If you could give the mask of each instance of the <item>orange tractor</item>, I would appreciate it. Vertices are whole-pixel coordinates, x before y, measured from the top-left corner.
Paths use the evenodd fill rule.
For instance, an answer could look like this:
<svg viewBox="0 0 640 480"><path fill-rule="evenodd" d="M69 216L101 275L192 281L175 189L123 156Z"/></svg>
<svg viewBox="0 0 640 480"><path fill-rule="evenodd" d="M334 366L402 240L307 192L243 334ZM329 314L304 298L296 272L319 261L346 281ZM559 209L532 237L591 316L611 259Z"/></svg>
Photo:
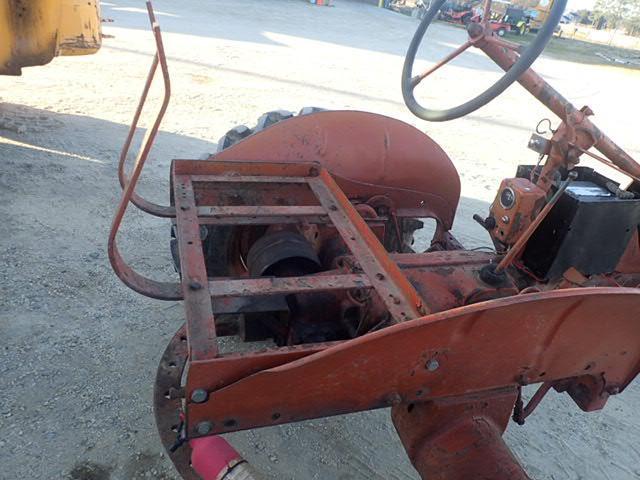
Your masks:
<svg viewBox="0 0 640 480"><path fill-rule="evenodd" d="M550 139L534 133L528 145L537 154L537 164L520 166L515 177L503 180L489 212L476 218L493 238L493 252L466 250L450 233L460 195L459 175L445 151L424 133L400 121L368 112L307 110L278 122L268 115L257 130L235 129L223 138L221 151L204 160L175 159L171 166L171 205L157 205L136 194L135 188L169 100L169 75L159 27L147 5L158 49L119 164L123 192L109 236L109 256L116 274L132 289L151 298L184 302L185 323L169 343L156 373L155 412L160 436L180 474L186 479L247 478L246 464L218 434L390 406L394 425L412 463L423 479L529 479L501 437L510 418L521 425L550 391L567 393L584 412L603 408L610 396L622 393L640 371L640 165L592 123L589 107L575 108L530 68L549 40L567 2L555 1L549 19L526 50L498 38L486 23L468 24L469 41L421 75L411 73L417 49L444 0L436 0L424 17L409 48L402 74L402 91L409 110L426 121L446 121L464 116L489 102L517 81L562 120ZM434 71L471 46L481 49L507 73L494 85L466 104L442 111L425 108L414 99L414 88ZM170 220L179 281L159 282L135 272L123 259L115 241L128 205ZM161 110L146 136L131 172L125 173L125 161L151 82L159 66L167 88ZM272 339L272 348L222 354L217 338L235 334L245 341ZM438 225L428 250L414 252L411 241L423 218L434 218ZM585 154L628 176L629 185L621 185L578 163ZM539 383L538 391L524 404L522 387Z"/></svg>

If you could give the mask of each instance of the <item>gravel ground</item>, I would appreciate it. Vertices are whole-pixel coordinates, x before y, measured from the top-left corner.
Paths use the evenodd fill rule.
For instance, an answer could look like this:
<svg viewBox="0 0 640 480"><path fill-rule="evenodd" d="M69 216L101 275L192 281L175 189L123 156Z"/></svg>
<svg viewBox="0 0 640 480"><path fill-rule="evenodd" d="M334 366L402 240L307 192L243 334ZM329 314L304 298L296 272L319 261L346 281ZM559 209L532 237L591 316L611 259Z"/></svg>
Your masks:
<svg viewBox="0 0 640 480"><path fill-rule="evenodd" d="M57 59L47 67L29 69L19 78L0 78L0 260L0 329L3 396L0 400L0 479L87 479L176 478L156 436L151 404L153 374L164 347L182 321L181 305L150 300L125 288L112 273L105 252L110 220L120 191L116 178L117 158L154 50L142 0L103 1L103 16L115 20L103 29L110 37L96 56ZM282 108L294 110L307 105L375 111L400 118L428 132L452 156L463 181L463 195L454 232L468 248L488 244L488 237L470 220L472 213L485 212L501 178L513 175L516 165L536 159L525 147L530 132L547 113L517 85L485 108L463 119L445 124L427 124L412 117L401 102L399 78L404 52L417 23L414 19L344 0L337 0L334 8L313 7L302 0L259 1L255 0L156 0L155 5L163 29L173 82L173 100L144 176L142 192L159 201L167 200L169 160L215 151L215 142L230 126L253 122L261 112ZM510 426L506 439L536 479L640 479L640 422L636 412L640 401L640 385L636 382L598 413L583 414L564 395L551 395L524 427ZM384 410L229 435L234 445L269 479L416 479ZM579 105L587 101L597 114L597 122L633 155L640 158L640 140L634 115L640 105L637 72L543 58L535 65L544 76ZM156 277L171 278L167 224L131 211L122 234L122 249L136 267ZM469 52L423 87L424 101L439 106L461 100L496 78L496 68L478 53ZM419 63L428 65L464 40L463 30L436 24Z"/></svg>

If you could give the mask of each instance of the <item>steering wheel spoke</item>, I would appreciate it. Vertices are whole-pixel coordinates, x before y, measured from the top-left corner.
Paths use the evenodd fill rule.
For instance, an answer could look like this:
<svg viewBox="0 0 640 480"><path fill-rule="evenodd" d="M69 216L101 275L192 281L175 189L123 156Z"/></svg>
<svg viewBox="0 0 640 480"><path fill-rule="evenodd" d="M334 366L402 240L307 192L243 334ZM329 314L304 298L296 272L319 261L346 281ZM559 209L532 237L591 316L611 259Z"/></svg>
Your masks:
<svg viewBox="0 0 640 480"><path fill-rule="evenodd" d="M482 26L486 29L490 20L491 14L491 6L492 0L485 0L483 6L483 10L482 17L480 22Z"/></svg>
<svg viewBox="0 0 640 480"><path fill-rule="evenodd" d="M484 37L483 41L494 44L500 47L505 48L519 53L523 50L522 45L517 43L506 40L498 36L492 35L494 36L488 36Z"/></svg>
<svg viewBox="0 0 640 480"><path fill-rule="evenodd" d="M465 51L470 47L476 43L476 40L470 39L462 45L448 55L440 61L422 73L411 78L411 84L412 88L414 88L427 77L452 60L461 54Z"/></svg>
<svg viewBox="0 0 640 480"><path fill-rule="evenodd" d="M525 48L512 42L505 41L494 35L491 26L491 0L485 0L483 7L483 15L479 22L473 22L468 25L469 40L448 55L443 59L419 75L413 76L412 72L418 49L428 28L435 18L446 0L435 0L424 16L412 40L406 56L402 74L402 92L405 103L411 112L419 118L429 121L447 121L462 117L484 106L503 92L523 74L533 64L553 35L553 30L559 22L566 6L568 0L555 0L546 21L533 41ZM414 95L415 88L426 78L468 49L472 45L482 46L490 43L518 53L518 59L508 71L494 84L471 100L452 108L444 110L437 110L425 108L416 99Z"/></svg>

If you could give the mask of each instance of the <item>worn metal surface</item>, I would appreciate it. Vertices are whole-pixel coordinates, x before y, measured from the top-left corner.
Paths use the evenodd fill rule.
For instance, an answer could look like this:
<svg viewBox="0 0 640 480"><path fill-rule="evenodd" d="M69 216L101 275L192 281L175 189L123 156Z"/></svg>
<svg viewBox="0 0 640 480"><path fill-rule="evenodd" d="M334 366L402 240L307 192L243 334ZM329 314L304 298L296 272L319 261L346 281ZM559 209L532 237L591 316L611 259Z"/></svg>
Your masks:
<svg viewBox="0 0 640 480"><path fill-rule="evenodd" d="M173 179L177 226L180 232L178 239L178 245L181 261L181 276L182 290L185 302L185 313L189 356L192 361L216 357L218 350L214 320L209 290L207 286L208 280L203 254L199 223L196 210L192 183L188 177L174 174Z"/></svg>
<svg viewBox="0 0 640 480"><path fill-rule="evenodd" d="M451 399L438 400L418 403L404 403L392 407L392 420L412 463L424 480L480 480L484 479L499 480L525 480L529 478L502 438L517 396L517 390L512 387L488 392L481 395L472 395Z"/></svg>
<svg viewBox="0 0 640 480"><path fill-rule="evenodd" d="M247 374L245 366L240 380L214 391L206 403L187 405L189 433L199 421L211 420L217 433L389 406L398 401L411 402L463 395L505 387L590 375L604 379L606 386L621 391L638 373L640 366L640 322L628 312L640 311L640 292L636 289L608 288L583 288L531 294L505 298L449 310L392 326L323 350L319 353L253 374ZM187 381L187 391L198 388L203 377L198 371L206 362L192 364ZM215 384L215 371L207 369L206 379ZM434 371L426 367L434 359L438 366ZM603 322L599 314L607 311L607 321Z"/></svg>
<svg viewBox="0 0 640 480"><path fill-rule="evenodd" d="M499 188L496 197L490 208L490 213L496 223L491 232L492 236L507 245L513 244L534 220L545 204L546 192L526 178L511 178L503 180ZM500 197L506 188L513 192L514 202L510 207L502 205Z"/></svg>
<svg viewBox="0 0 640 480"><path fill-rule="evenodd" d="M526 244L538 227L543 221L572 181L577 177L576 172L570 172L568 177L552 196L539 213L536 213L535 219L521 233L517 240L506 255L499 263L495 269L496 273L501 272L511 265L514 260L522 251Z"/></svg>
<svg viewBox="0 0 640 480"><path fill-rule="evenodd" d="M311 223L329 223L329 218L324 208L317 206L291 206L251 205L253 206L217 207L198 207L198 216L202 225L270 225L286 223L300 223L300 221L305 221Z"/></svg>
<svg viewBox="0 0 640 480"><path fill-rule="evenodd" d="M0 75L20 75L23 67L48 64L55 56L68 55L85 55L97 52L101 45L101 24L99 4L98 0L3 0L0 4Z"/></svg>
<svg viewBox="0 0 640 480"><path fill-rule="evenodd" d="M451 227L460 195L460 184L457 171L444 151L428 136L406 123L377 114L353 111L326 111L284 120L257 134L253 135L212 157L217 160L280 162L289 163L318 162L331 173L342 190L351 198L368 198L374 195L386 195L392 199L398 209L406 208L419 209L422 217L435 217L442 221L448 231Z"/></svg>
<svg viewBox="0 0 640 480"><path fill-rule="evenodd" d="M320 207L300 207L300 213L307 214L306 209L313 208L312 214L326 214L352 252L359 267L368 277L366 281L333 278L328 281L320 276L271 280L270 285L275 293L330 290L366 287L370 285L375 289L393 318L400 321L418 317L423 306L419 295L389 256L376 236L327 172L315 166L303 166L310 173L319 175L306 177L307 185L320 203ZM217 297L264 294L269 292L262 289L266 280L241 280L240 290L228 289L232 285L210 284L210 292L204 289L208 280L201 244L199 214L212 215L268 216L296 213L294 207L265 206L211 207L197 206L193 185L189 175L175 173L185 171L181 161L175 161L172 182L174 188L173 199L175 203L179 253L181 259L182 289L184 296L190 352L193 360L211 358L216 355L215 336L215 324L212 314L209 293ZM254 176L271 175L275 169L282 175L292 168L284 164L266 164L228 163L224 165L215 163L216 168L225 168L228 174L240 175L250 169ZM263 186L267 182L257 182Z"/></svg>
<svg viewBox="0 0 640 480"><path fill-rule="evenodd" d="M249 355L225 355L191 360L184 390L187 400L195 390L208 392L206 402L186 400L187 432L193 437L404 403L460 396L541 381L563 381L556 387L569 393L583 409L601 408L611 391L619 392L638 372L638 323L627 314L640 306L640 292L616 288L570 290L513 296L519 291L514 283L496 289L478 282L475 271L496 257L482 252L444 252L383 255L417 287L426 304L440 313L403 323L413 328L393 326L350 341L282 348ZM184 244L193 243L191 252L184 250L181 256L192 257L196 272L203 263L197 214L215 212L207 207L198 206L189 175L210 175L214 185L218 176L293 175L308 182L330 219L355 247L353 265L359 265L358 248L368 242L352 240L364 232L378 242L364 220L323 169L308 165L174 161L173 170L174 199L179 217L190 218L188 225L179 220L178 230ZM342 274L279 279L214 280L209 283L212 294L222 298L347 288L356 277ZM450 425L450 440L471 435L491 442L493 455L482 454L488 468L498 460L510 474L520 471L500 439L498 431L474 420L464 425ZM242 204L229 210L214 210L221 215L272 215L277 210ZM432 469L444 459L435 457L417 462L419 471ZM461 459L451 471L452 479L469 466ZM589 389L593 366L604 381ZM594 312L608 311L608 325L604 325ZM192 317L195 323L210 318L207 310ZM376 286L368 270L368 278L360 287ZM191 266L182 272L190 279ZM469 459L475 459L479 452L471 452ZM489 300L503 296L511 296L501 300ZM207 196L215 190L209 185ZM188 310L188 320L195 310ZM206 432L198 426L207 425Z"/></svg>
<svg viewBox="0 0 640 480"><path fill-rule="evenodd" d="M326 170L321 170L319 178L309 179L309 185L327 212L334 225L358 262L359 267L363 270L382 298L389 312L396 321L403 321L420 316L426 310L418 294L397 266L389 257L384 247Z"/></svg>
<svg viewBox="0 0 640 480"><path fill-rule="evenodd" d="M312 276L285 278L264 278L209 281L209 290L211 297L230 297L253 296L258 292L262 295L270 295L288 293L299 293L307 291L319 291L342 290L354 288L371 288L371 282L365 274L341 274L337 275L325 274L319 274Z"/></svg>
<svg viewBox="0 0 640 480"><path fill-rule="evenodd" d="M495 255L483 252L456 251L452 252L440 251L422 255L406 254L392 254L391 258L396 262L406 276L418 289L421 296L434 312L471 304L488 299L516 295L517 289L510 283L498 288L480 284L477 279L477 272L484 265L495 260ZM242 299L251 299L255 302L264 302L265 289L276 287L278 292L284 292L286 286L288 292L307 290L311 284L319 291L327 291L326 281L322 277L339 280L342 285L354 278L356 282L364 275L360 274L356 277L352 274L335 275L331 272L324 272L317 275L295 278L228 280L232 285L252 285L250 289L242 290L242 295L255 295L251 297L220 297L221 304L214 302L215 308L226 313L252 311L264 311L261 305L249 302L241 303ZM233 369L237 358L231 355L208 362L201 362L198 369L194 374L198 376L196 383L205 389L216 388L217 374L228 369ZM290 360L287 349L269 350L268 357L283 362ZM259 363L260 354L252 354L255 361ZM338 286L331 279L331 289ZM316 313L319 318L324 315L325 311ZM339 302L339 297L333 300ZM260 294L255 296L257 290ZM219 293L227 293L223 290Z"/></svg>
<svg viewBox="0 0 640 480"><path fill-rule="evenodd" d="M528 402L525 407L523 403L521 393L521 389L519 386L518 395L512 417L515 422L521 425L524 425L526 419L530 416L553 386L553 382L544 382L540 386Z"/></svg>
<svg viewBox="0 0 640 480"><path fill-rule="evenodd" d="M505 179L491 210L495 226L490 228L492 237L497 245L508 247L520 242L521 246L527 240L520 238L541 209L541 199L554 188L557 175L561 169L570 169L579 163L579 155L586 154L602 162L611 168L624 173L635 180L640 174L640 165L592 123L589 117L594 114L587 106L578 109L574 106L529 67L518 79L519 83L563 121L550 140L534 136L530 143L546 160L530 186L523 186L524 179ZM496 37L488 26L486 17L480 24L471 24L468 29L469 40L445 58L423 73L413 78L412 88L431 74L472 46L478 47L505 71L509 71L520 58L521 48L514 44ZM500 194L506 186L516 190L517 204L512 208L503 208L499 202ZM592 147L598 149L606 158L587 152ZM486 1L485 10L489 12L491 1Z"/></svg>
<svg viewBox="0 0 640 480"><path fill-rule="evenodd" d="M183 396L182 377L187 363L188 355L186 327L182 326L176 333L167 346L158 366L154 388L154 412L159 435L162 443L169 457L180 474L186 480L200 480L190 466L191 451L185 436L183 426Z"/></svg>

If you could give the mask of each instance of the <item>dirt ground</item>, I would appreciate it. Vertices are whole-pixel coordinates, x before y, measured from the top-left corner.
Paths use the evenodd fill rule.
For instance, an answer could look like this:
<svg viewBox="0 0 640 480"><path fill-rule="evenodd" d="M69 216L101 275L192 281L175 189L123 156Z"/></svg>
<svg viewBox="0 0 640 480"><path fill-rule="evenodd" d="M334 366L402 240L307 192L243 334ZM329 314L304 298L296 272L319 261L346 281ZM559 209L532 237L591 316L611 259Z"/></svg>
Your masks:
<svg viewBox="0 0 640 480"><path fill-rule="evenodd" d="M116 161L154 50L142 0L103 1L103 16L115 20L103 29L112 36L96 56L57 59L47 67L27 69L21 78L0 78L0 254L0 327L3 394L0 398L0 479L91 479L176 478L156 436L151 404L154 371L165 345L182 322L181 304L153 301L128 290L112 273L106 254L108 228L120 190L116 178ZM257 0L155 0L158 17L164 31L173 84L172 103L145 173L142 192L159 201L167 201L169 159L191 157L215 151L217 139L233 125L252 122L265 111L314 105L327 108L368 110L400 118L427 132L450 154L460 173L464 191L453 233L469 248L488 244L488 237L471 219L472 213L485 213L501 178L513 175L516 165L537 160L524 146L538 121L550 115L517 85L487 107L459 121L431 125L412 117L403 104L399 84L403 55L418 21L366 5L337 0L334 8L314 7L302 0L261 1ZM524 427L510 426L505 438L535 479L594 479L627 480L640 478L640 384L636 381L621 395L612 398L603 411L585 415L565 395L551 394ZM407 461L385 410L228 435L235 446L269 479L414 479L418 477ZM542 57L535 67L579 106L588 102L598 116L596 122L635 157L640 159L638 72ZM138 268L156 277L172 278L167 224L132 211L127 217L121 243L125 255ZM497 77L496 68L478 52L469 52L424 85L423 100L435 106L450 105L478 91ZM464 40L463 30L435 24L419 63L425 67Z"/></svg>

